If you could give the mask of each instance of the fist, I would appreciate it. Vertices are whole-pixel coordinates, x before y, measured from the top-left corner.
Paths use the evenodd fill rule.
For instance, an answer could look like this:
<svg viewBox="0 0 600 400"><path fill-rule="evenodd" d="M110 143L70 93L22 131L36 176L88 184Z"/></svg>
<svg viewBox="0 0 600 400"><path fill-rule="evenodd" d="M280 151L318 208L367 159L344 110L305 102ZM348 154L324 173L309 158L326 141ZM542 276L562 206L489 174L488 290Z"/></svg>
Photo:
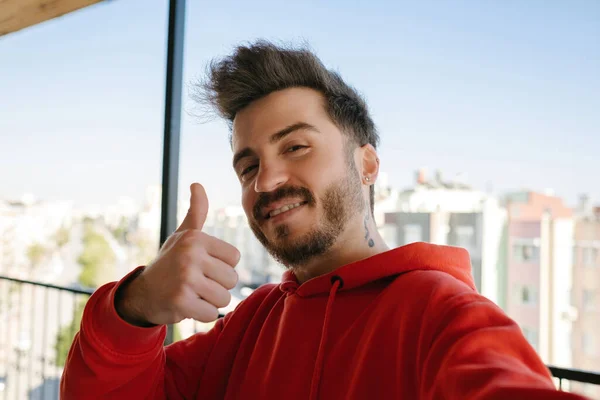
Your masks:
<svg viewBox="0 0 600 400"><path fill-rule="evenodd" d="M160 250L157 257L125 290L120 313L126 320L153 324L173 324L187 318L191 318L203 322L215 321L218 317L218 309L227 306L231 300L229 290L236 286L238 277L234 268L240 260L240 253L235 247L226 242L202 232L208 211L208 200L204 189L199 183L193 183L190 188L191 192L190 207L186 216L179 228L169 237Z"/></svg>

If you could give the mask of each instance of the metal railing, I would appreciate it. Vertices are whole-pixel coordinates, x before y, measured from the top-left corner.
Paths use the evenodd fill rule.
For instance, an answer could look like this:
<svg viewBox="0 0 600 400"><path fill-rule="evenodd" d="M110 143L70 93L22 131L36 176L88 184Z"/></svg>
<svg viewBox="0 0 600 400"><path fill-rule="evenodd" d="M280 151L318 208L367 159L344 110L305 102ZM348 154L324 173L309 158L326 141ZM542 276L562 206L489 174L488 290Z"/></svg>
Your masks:
<svg viewBox="0 0 600 400"><path fill-rule="evenodd" d="M553 376L558 380L558 389L563 390L564 386L563 381L576 382L580 383L596 385L600 386L600 373L596 372L587 371L576 369L570 369L553 366L549 365L548 367Z"/></svg>
<svg viewBox="0 0 600 400"><path fill-rule="evenodd" d="M65 287L8 277L0 275L0 400L23 399L37 400L58 399L59 383L66 355L74 335L79 328L79 318L86 301L94 289ZM600 386L600 373L552 366L547 366L558 382L558 389L563 390L568 389L564 382L575 382ZM193 333L198 331L194 325Z"/></svg>
<svg viewBox="0 0 600 400"><path fill-rule="evenodd" d="M89 289L64 287L8 277L0 275L0 400L23 399L37 400L58 399L58 389L66 354L70 346L70 341L79 327L78 314L93 291Z"/></svg>

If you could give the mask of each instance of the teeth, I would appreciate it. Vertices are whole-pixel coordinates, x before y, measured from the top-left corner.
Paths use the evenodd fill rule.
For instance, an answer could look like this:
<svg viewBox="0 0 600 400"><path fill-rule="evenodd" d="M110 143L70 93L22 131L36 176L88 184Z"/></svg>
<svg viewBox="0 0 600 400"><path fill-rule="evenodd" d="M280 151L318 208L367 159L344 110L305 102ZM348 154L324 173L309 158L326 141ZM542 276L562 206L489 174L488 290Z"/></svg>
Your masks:
<svg viewBox="0 0 600 400"><path fill-rule="evenodd" d="M286 205L276 210L274 210L269 213L269 217L273 217L281 213L288 211L301 205L303 203L299 202L298 203L290 204L291 205Z"/></svg>

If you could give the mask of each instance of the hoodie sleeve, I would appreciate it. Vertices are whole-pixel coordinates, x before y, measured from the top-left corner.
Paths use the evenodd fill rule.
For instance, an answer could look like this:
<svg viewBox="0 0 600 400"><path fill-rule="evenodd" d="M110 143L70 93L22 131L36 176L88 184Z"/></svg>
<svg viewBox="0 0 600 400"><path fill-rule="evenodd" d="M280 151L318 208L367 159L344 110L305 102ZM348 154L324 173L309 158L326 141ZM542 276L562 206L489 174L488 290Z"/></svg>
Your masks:
<svg viewBox="0 0 600 400"><path fill-rule="evenodd" d="M146 328L135 327L122 320L116 312L114 305L114 297L117 288L140 270L136 269L120 281L107 284L97 289L86 304L80 328L71 347L60 384L60 398L65 400L89 398L174 399L193 398L207 359L224 325L223 319L219 319L213 329L206 333L197 334L187 339L166 347L162 346L167 332L165 326Z"/></svg>
<svg viewBox="0 0 600 400"><path fill-rule="evenodd" d="M420 399L471 399L475 400L508 399L546 399L585 399L580 396L556 390L549 371L534 350L526 340L517 324L492 302L475 292L463 292L449 297L442 302L439 313L428 313L429 328L424 330L423 347L428 349L421 353L419 370L421 378L419 383Z"/></svg>

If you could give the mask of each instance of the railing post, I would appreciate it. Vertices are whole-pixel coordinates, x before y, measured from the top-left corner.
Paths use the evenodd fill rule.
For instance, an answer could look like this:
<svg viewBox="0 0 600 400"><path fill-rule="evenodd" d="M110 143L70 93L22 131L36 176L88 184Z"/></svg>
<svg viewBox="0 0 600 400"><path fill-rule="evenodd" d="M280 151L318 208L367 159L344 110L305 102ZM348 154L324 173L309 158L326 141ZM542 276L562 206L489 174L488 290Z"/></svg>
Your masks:
<svg viewBox="0 0 600 400"><path fill-rule="evenodd" d="M42 362L41 376L42 380L42 391L41 398L45 400L45 396L46 384L45 385L46 378L46 358L47 354L46 350L47 346L47 329L48 325L49 303L48 288L44 288L44 299L45 303L44 308L43 334L42 341L42 354L41 358Z"/></svg>
<svg viewBox="0 0 600 400"><path fill-rule="evenodd" d="M17 329L17 346L13 347L16 353L16 369L17 373L16 382L16 390L15 392L17 396L19 395L20 385L21 353L20 349L18 347L19 341L21 337L22 327L22 316L21 316L23 308L23 286L21 283L18 287L18 294Z"/></svg>
<svg viewBox="0 0 600 400"><path fill-rule="evenodd" d="M2 306L0 310L0 323L0 334L3 345L0 350L4 358L0 358L0 366L4 363L5 370L0 371L0 375L6 371L7 378L5 390L0 396L6 399L20 395L24 382L29 390L33 389L31 382L33 377L35 383L35 372L41 370L41 381L40 393L33 396L44 398L50 394L54 399L57 393L47 393L48 389L45 384L47 378L59 377L60 368L57 363L59 356L59 346L56 346L55 368L46 363L51 362L53 350L48 345L48 340L55 340L57 337L49 337L47 332L51 321L49 309L55 306L50 304L55 299L50 294L49 289L55 291L57 296L56 301L56 331L60 333L62 304L69 304L68 296L71 295L73 311L77 311L78 304L84 305L77 296L84 296L88 297L93 293L93 289L75 289L38 282L18 279L0 275L0 298ZM29 329L33 340L41 328L43 335L41 341L42 346L41 367L31 365L35 355L36 340L30 342L34 344L30 348L28 371L21 367L25 362L18 346L19 334L26 328L27 306L36 307L36 311L30 310L32 323L38 313L43 312L43 320L38 328L33 325ZM552 376L558 380L558 390L569 390L570 382L578 382L586 384L600 385L600 372L558 367L551 365L546 365ZM40 296L34 291L40 287L44 289L43 304L35 304ZM29 297L23 291L25 287L32 287L32 292ZM77 329L76 324L71 323L67 328ZM13 299L18 302L15 306L11 307ZM54 326L49 329L54 332ZM31 304L25 302L30 299Z"/></svg>
<svg viewBox="0 0 600 400"><path fill-rule="evenodd" d="M30 285L31 289L31 301L30 308L31 306L30 331L30 337L31 345L30 349L28 371L28 387L30 390L33 386L33 372L35 341L35 332L34 328L35 324L36 296L35 297L36 291L35 292L36 287Z"/></svg>
<svg viewBox="0 0 600 400"><path fill-rule="evenodd" d="M166 76L165 106L162 181L162 193L160 239L161 246L176 228L177 222L177 199L180 146L180 133L182 96L183 62L185 14L185 0L170 0L169 9ZM165 344L173 343L173 327L169 325Z"/></svg>
<svg viewBox="0 0 600 400"><path fill-rule="evenodd" d="M52 393L48 392L48 378L60 378L60 367L47 365L52 359L53 351L48 342L57 338L48 336L48 327L51 323L49 310L53 299L49 292L50 288L56 292L56 326L49 329L60 333L62 305L64 305L62 293L71 294L74 311L76 311L79 300L78 296L89 296L93 293L93 289L76 289L0 275L0 294L0 332L1 338L0 357L0 377L6 379L4 391L0 393L0 398L6 399L19 398L25 398L26 393L31 393L29 397L42 398L49 396L56 399L58 394L56 386L52 386ZM41 342L41 366L34 364L37 360L36 352ZM40 296L37 290L41 288L44 290L43 303L38 303ZM24 343L19 342L21 333L30 335ZM40 326L36 325L36 316L43 314ZM56 346L56 362L58 358L59 346ZM41 376L41 384L37 386L38 376ZM72 322L70 328L76 329L77 325ZM12 308L13 299L18 302ZM40 391L33 395L32 390ZM41 340L36 337L42 334ZM25 290L32 290L29 294Z"/></svg>
<svg viewBox="0 0 600 400"><path fill-rule="evenodd" d="M3 354L5 365L5 387L3 395L3 399L6 400L8 399L9 382L7 381L8 377L10 357L11 330L10 315L10 298L11 294L10 292L10 288L12 284L10 281L4 281L3 287L5 288L6 296L6 302L2 304L0 311L6 314L6 319L5 330L5 336L4 334L5 344Z"/></svg>
<svg viewBox="0 0 600 400"><path fill-rule="evenodd" d="M61 293L62 295L61 291L57 292L57 324L56 322L57 330L57 334L60 332L61 328L61 319L60 314L61 316L61 300L62 298ZM55 358L54 362L55 366L55 372L58 376L58 370L59 372L60 368L58 364L59 356L59 347L61 346L56 346L55 354Z"/></svg>

